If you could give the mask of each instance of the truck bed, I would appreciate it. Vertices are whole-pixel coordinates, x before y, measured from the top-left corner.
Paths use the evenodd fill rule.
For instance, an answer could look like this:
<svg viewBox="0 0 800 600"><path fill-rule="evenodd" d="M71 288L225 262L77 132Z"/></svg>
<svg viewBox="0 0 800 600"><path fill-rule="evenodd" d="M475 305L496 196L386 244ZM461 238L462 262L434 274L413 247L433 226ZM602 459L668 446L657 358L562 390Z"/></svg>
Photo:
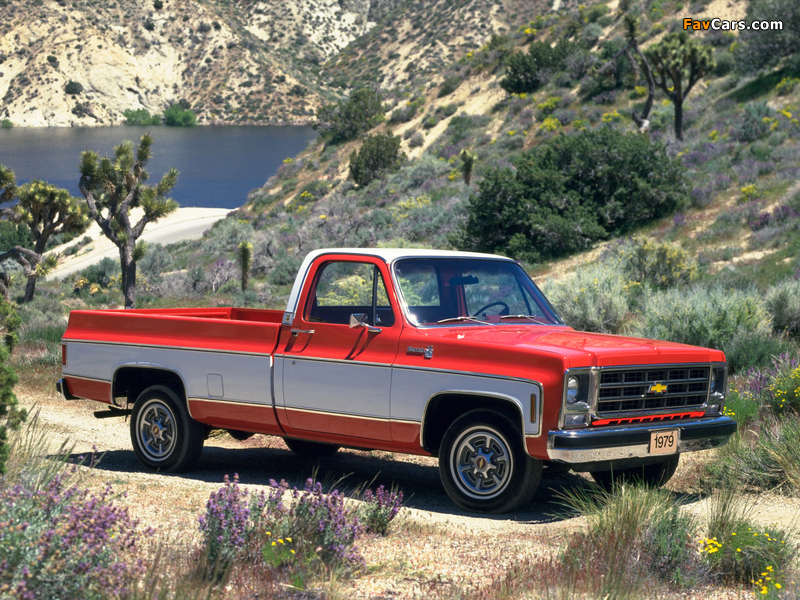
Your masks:
<svg viewBox="0 0 800 600"><path fill-rule="evenodd" d="M146 309L128 310L79 310L71 312L68 327L63 337L65 341L105 342L119 344L205 349L261 354L271 354L275 348L283 312L275 310L221 307L213 308Z"/></svg>

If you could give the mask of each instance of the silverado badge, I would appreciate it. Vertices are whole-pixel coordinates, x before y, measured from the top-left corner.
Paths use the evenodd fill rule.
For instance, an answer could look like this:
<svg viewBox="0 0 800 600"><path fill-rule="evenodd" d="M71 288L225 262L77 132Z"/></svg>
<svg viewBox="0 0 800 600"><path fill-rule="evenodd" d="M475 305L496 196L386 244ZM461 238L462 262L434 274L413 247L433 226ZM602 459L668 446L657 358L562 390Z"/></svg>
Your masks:
<svg viewBox="0 0 800 600"><path fill-rule="evenodd" d="M666 385L665 385L660 382L656 382L650 386L647 393L656 394L661 394L665 393L668 389Z"/></svg>
<svg viewBox="0 0 800 600"><path fill-rule="evenodd" d="M407 347L407 354L422 354L425 359L431 359L433 355L433 346L429 345L426 349L421 348L417 348L410 346Z"/></svg>

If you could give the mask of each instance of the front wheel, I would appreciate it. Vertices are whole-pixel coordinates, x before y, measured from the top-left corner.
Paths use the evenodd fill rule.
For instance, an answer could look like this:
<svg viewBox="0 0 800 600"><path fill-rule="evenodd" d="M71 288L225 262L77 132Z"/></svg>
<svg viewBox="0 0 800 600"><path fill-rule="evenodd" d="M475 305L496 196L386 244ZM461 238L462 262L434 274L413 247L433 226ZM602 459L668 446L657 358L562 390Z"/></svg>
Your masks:
<svg viewBox="0 0 800 600"><path fill-rule="evenodd" d="M478 409L466 413L454 421L446 431L441 444L439 458L440 477L446 491L452 500L461 507L470 511L496 513L511 511L530 501L539 485L542 472L542 462L531 457L525 452L520 431L507 417L491 411Z"/></svg>
<svg viewBox="0 0 800 600"><path fill-rule="evenodd" d="M133 447L140 462L149 469L168 472L182 471L191 467L197 460L201 454L205 437L205 426L190 417L184 404L173 390L165 386L155 385L144 390L135 402L130 421L130 430Z"/></svg>
<svg viewBox="0 0 800 600"><path fill-rule="evenodd" d="M630 483L639 483L649 487L659 487L667 483L675 473L679 463L680 454L673 454L666 460L662 462L636 467L590 473L595 482L607 490L611 490L615 484Z"/></svg>

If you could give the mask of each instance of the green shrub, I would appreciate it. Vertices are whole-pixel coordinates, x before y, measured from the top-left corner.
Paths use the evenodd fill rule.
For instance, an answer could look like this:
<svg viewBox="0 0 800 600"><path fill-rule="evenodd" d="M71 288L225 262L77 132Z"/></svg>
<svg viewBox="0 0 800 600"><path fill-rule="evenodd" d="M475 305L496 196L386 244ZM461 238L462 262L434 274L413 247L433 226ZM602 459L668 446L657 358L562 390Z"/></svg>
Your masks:
<svg viewBox="0 0 800 600"><path fill-rule="evenodd" d="M683 283L688 283L697 276L697 263L690 258L687 252L678 246L667 242L656 242L642 235L636 235L628 243L612 247L612 255L617 258L626 277L631 281L650 285L651 287L665 289Z"/></svg>
<svg viewBox="0 0 800 600"><path fill-rule="evenodd" d="M793 0L753 0L747 4L746 18L748 22L753 20L768 21L780 21L782 25L782 30L771 30L767 32L755 29L744 29L739 34L740 47L741 51L737 57L740 62L742 70L753 71L765 66L776 65L783 57L797 56L800 51L800 37L796 33L800 28L800 6Z"/></svg>
<svg viewBox="0 0 800 600"><path fill-rule="evenodd" d="M796 337L800 337L800 280L786 279L767 289L766 298L766 306L772 316L773 330L777 332L787 332Z"/></svg>
<svg viewBox="0 0 800 600"><path fill-rule="evenodd" d="M766 120L774 115L774 111L767 105L766 101L760 102L751 102L746 105L741 121L740 125L735 132L735 137L740 141L747 142L751 142L761 138L769 132L770 128L770 122Z"/></svg>
<svg viewBox="0 0 800 600"><path fill-rule="evenodd" d="M29 249L33 249L35 241L29 227L24 224L16 224L3 219L0 223L0 252L4 252L16 246L21 246Z"/></svg>
<svg viewBox="0 0 800 600"><path fill-rule="evenodd" d="M0 121L0 128L5 129L9 129L13 128L13 122L9 119L5 118L1 120Z"/></svg>
<svg viewBox="0 0 800 600"><path fill-rule="evenodd" d="M734 419L738 423L739 431L752 424L758 416L760 406L749 394L743 393L736 389L730 387L725 400L725 415Z"/></svg>
<svg viewBox="0 0 800 600"><path fill-rule="evenodd" d="M562 69L565 60L571 53L580 48L579 44L562 39L555 46L551 46L549 42L535 41L530 44L528 53L516 52L507 59L505 75L499 82L501 87L509 93L532 93L539 89L545 82L543 78L545 72L556 72Z"/></svg>
<svg viewBox="0 0 800 600"><path fill-rule="evenodd" d="M752 583L756 586L758 597L772 592L776 594L784 586L780 582L786 575L797 552L797 548L786 531L776 526L758 526L751 516L753 504L742 497L740 489L732 484L716 492L709 501L707 535L701 541L700 556L713 572L728 582Z"/></svg>
<svg viewBox="0 0 800 600"><path fill-rule="evenodd" d="M49 55L48 54L47 59L48 63L55 68L59 67L59 62L57 58L55 56Z"/></svg>
<svg viewBox="0 0 800 600"><path fill-rule="evenodd" d="M334 144L348 141L356 138L362 133L374 127L385 119L382 97L379 91L369 88L362 88L352 93L350 97L342 100L335 104L330 104L322 106L317 113L318 122L313 125L314 129L320 131L320 135Z"/></svg>
<svg viewBox="0 0 800 600"><path fill-rule="evenodd" d="M382 134L368 136L358 151L353 151L350 156L349 172L355 183L360 186L365 186L375 179L387 172L398 169L401 164L405 159L405 155L400 150L401 139L397 136Z"/></svg>
<svg viewBox="0 0 800 600"><path fill-rule="evenodd" d="M163 1L161 0L154 0L153 5L154 9L157 10L161 10L163 7Z"/></svg>
<svg viewBox="0 0 800 600"><path fill-rule="evenodd" d="M760 293L754 289L745 290L727 289L720 285L710 287L674 288L664 291L645 293L641 307L641 319L632 326L632 333L636 336L670 341L718 349L726 352L735 347L740 338L770 338L770 319ZM736 372L749 365L729 361L730 371Z"/></svg>
<svg viewBox="0 0 800 600"><path fill-rule="evenodd" d="M651 143L644 137L632 133L624 134L610 128L600 128L569 136L559 136L524 153L513 161L516 170L498 168L488 171L478 185L479 191L470 198L467 221L453 239L454 244L463 249L505 254L531 262L568 255L588 248L596 241L625 234L637 226L670 213L687 201L683 170L677 161L669 158L663 145Z"/></svg>
<svg viewBox="0 0 800 600"><path fill-rule="evenodd" d="M452 93L459 87L462 82L462 78L458 75L454 75L445 79L440 88L437 95L438 99L448 95Z"/></svg>
<svg viewBox="0 0 800 600"><path fill-rule="evenodd" d="M123 115L125 118L125 125L160 125L162 121L161 116L154 114L151 115L146 109L142 108L137 110L130 109L123 111Z"/></svg>
<svg viewBox="0 0 800 600"><path fill-rule="evenodd" d="M629 309L628 302L628 294L629 288L622 273L616 265L595 264L577 269L572 276L554 282L548 281L542 288L545 294L567 324L577 330L582 331L617 334L622 332Z"/></svg>
<svg viewBox="0 0 800 600"><path fill-rule="evenodd" d="M2 334L0 341L0 475L4 475L6 471L6 462L9 457L8 430L17 430L26 417L26 411L18 406L18 401L12 389L18 380L16 374L11 367L7 364L11 353L17 340L16 331L20 324L20 318L16 313L14 306L0 294L0 323Z"/></svg>
<svg viewBox="0 0 800 600"><path fill-rule="evenodd" d="M163 111L164 120L164 124L168 126L179 126L190 127L195 126L197 122L195 113L187 107L184 107L180 102L171 104L168 108Z"/></svg>
<svg viewBox="0 0 800 600"><path fill-rule="evenodd" d="M589 530L571 535L562 556L565 580L575 579L578 570L590 569L597 574L589 598L644 598L650 579L666 582L679 587L689 587L696 582L700 573L692 540L696 526L694 516L682 510L669 491L643 486L620 485L611 492L572 490L563 493L564 503L586 518Z"/></svg>
<svg viewBox="0 0 800 600"><path fill-rule="evenodd" d="M75 95L80 94L83 90L83 86L78 82L72 81L70 80L65 87L65 93L69 95Z"/></svg>
<svg viewBox="0 0 800 600"><path fill-rule="evenodd" d="M146 31L153 31L155 28L155 23L150 19L146 19L143 25Z"/></svg>

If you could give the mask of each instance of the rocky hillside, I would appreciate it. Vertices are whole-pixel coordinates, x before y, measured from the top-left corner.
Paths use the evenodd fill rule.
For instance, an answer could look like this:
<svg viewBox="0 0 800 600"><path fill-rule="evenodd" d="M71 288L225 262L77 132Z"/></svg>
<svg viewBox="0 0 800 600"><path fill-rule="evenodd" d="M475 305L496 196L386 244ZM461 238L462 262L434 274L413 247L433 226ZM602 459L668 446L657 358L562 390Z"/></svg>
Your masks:
<svg viewBox="0 0 800 600"><path fill-rule="evenodd" d="M185 99L197 114L200 123L280 123L307 122L320 102L329 94L317 75L318 65L373 27L399 0L287 0L280 3L219 0L57 0L0 0L0 118L8 119L16 126L59 126L117 124L124 121L123 111L141 109L158 114L171 103Z"/></svg>
<svg viewBox="0 0 800 600"><path fill-rule="evenodd" d="M438 78L443 68L460 55L485 43L494 34L510 31L536 13L549 11L546 2L524 3L519 0L295 0L274 2L243 0L0 0L0 117L18 126L81 126L123 123L123 111L143 109L157 115L171 103L184 99L197 114L200 124L291 123L310 122L317 107L351 88L366 84L379 84L385 88Z"/></svg>

